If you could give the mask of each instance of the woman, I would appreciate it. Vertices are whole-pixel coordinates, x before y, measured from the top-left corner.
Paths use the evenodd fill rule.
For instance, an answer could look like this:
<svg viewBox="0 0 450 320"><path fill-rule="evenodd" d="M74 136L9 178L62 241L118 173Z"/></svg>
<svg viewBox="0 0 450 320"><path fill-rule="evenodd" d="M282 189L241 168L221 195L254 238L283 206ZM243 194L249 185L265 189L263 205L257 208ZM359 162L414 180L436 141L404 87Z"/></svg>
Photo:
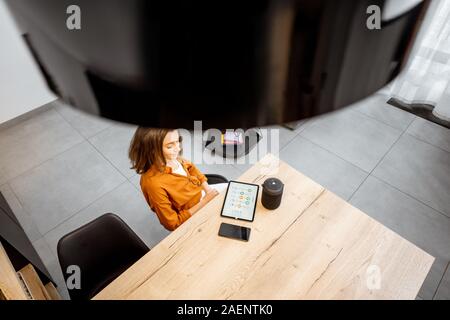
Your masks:
<svg viewBox="0 0 450 320"><path fill-rule="evenodd" d="M148 204L157 215L161 224L168 230L173 231L193 215L218 194L217 188L224 189L223 185L214 188L208 185L206 177L198 170L194 164L180 157L181 147L181 140L177 130L138 127L130 144L129 155L133 168L141 176L140 185Z"/></svg>

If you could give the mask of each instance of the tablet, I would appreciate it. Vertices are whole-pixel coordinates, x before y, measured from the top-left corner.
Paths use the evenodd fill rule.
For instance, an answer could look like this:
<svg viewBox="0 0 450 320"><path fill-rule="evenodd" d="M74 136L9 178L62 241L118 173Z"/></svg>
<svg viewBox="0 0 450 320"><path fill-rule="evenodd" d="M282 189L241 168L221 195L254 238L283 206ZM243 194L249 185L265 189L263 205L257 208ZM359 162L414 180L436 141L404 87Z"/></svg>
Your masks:
<svg viewBox="0 0 450 320"><path fill-rule="evenodd" d="M221 213L221 216L240 220L249 221L253 221L256 208L256 205L258 196L259 186L255 184L252 184L235 181L230 181L227 190Z"/></svg>

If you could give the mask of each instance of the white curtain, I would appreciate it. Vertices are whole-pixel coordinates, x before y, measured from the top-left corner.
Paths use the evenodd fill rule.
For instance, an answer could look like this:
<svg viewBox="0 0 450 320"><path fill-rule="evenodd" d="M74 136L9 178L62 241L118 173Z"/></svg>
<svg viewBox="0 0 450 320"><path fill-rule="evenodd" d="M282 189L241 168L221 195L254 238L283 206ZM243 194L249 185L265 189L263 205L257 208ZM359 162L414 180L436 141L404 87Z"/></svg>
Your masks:
<svg viewBox="0 0 450 320"><path fill-rule="evenodd" d="M450 120L450 0L432 0L406 67L402 74L386 88L382 92L407 103L426 103L436 106L433 110L434 115L445 120Z"/></svg>

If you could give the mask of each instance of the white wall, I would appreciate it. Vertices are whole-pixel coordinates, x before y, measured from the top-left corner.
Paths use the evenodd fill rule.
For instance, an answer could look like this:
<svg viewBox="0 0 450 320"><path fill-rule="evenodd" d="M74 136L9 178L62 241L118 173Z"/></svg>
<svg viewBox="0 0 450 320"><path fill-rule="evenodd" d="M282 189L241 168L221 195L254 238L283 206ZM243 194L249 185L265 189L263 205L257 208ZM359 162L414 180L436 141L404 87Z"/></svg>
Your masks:
<svg viewBox="0 0 450 320"><path fill-rule="evenodd" d="M22 39L20 33L3 0L0 0L0 124L55 100L54 96L47 88L44 80L29 51Z"/></svg>

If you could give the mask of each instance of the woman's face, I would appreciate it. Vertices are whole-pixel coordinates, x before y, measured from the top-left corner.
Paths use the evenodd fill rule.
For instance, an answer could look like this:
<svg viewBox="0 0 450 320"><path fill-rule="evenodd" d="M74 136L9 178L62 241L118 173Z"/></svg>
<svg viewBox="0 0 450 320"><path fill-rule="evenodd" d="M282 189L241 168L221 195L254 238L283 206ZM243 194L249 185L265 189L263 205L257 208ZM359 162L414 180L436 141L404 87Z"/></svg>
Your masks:
<svg viewBox="0 0 450 320"><path fill-rule="evenodd" d="M163 154L167 162L168 161L177 159L177 158L181 150L178 131L174 130L167 133L163 141Z"/></svg>

